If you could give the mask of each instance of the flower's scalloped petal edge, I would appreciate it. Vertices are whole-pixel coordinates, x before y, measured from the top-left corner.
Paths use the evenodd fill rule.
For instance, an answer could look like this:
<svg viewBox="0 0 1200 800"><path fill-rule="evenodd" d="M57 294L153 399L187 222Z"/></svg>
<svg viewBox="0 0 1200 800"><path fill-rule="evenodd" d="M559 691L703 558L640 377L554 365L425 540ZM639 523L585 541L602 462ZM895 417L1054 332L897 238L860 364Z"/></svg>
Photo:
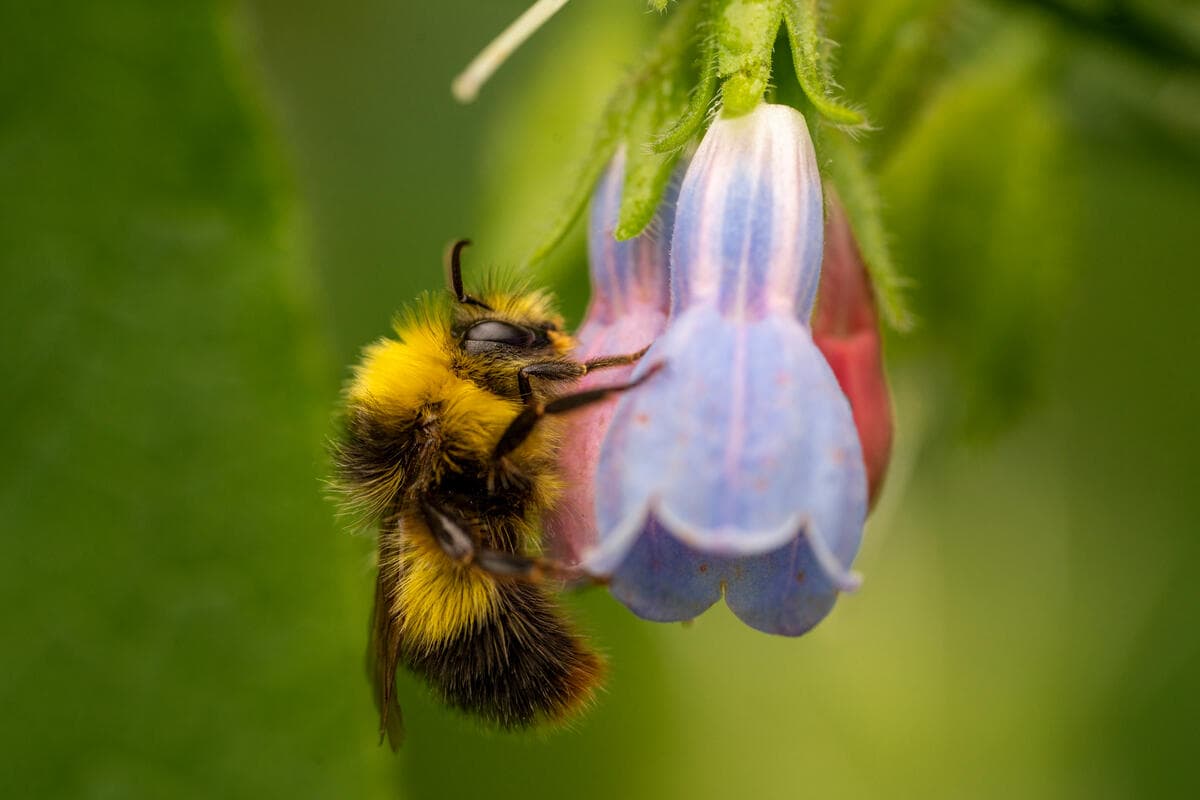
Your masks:
<svg viewBox="0 0 1200 800"><path fill-rule="evenodd" d="M805 525L799 536L808 543L817 564L833 585L841 592L856 592L861 588L862 578L860 574L841 564L834 553L828 546L822 536L810 525Z"/></svg>
<svg viewBox="0 0 1200 800"><path fill-rule="evenodd" d="M611 576L623 561L639 537L648 526L650 518L650 508L648 504L634 509L611 528L606 531L597 544L584 555L581 565L588 573L599 576Z"/></svg>
<svg viewBox="0 0 1200 800"><path fill-rule="evenodd" d="M645 518L645 524L637 530L632 544L614 564L608 576L609 592L639 617L655 622L680 622L697 617L720 599L723 591L719 559L696 551L670 534L652 514Z"/></svg>
<svg viewBox="0 0 1200 800"><path fill-rule="evenodd" d="M677 622L696 618L724 595L733 613L750 627L774 635L797 636L807 632L831 611L839 593L854 590L861 584L857 575L844 568L807 525L792 529L788 541L773 549L751 556L729 557L699 550L670 532L652 512L636 532L632 545L606 571L610 592L639 617L656 622Z"/></svg>
<svg viewBox="0 0 1200 800"><path fill-rule="evenodd" d="M728 557L759 553L772 550L794 539L797 531L805 527L805 516L799 512L776 528L763 531L752 531L729 527L716 530L695 529L669 510L658 497L651 497L645 507L635 509L606 535L603 543L590 551L583 562L586 570L595 575L610 575L624 558L638 536L653 528L660 528L687 547L715 557ZM822 542L822 549L836 564L836 559Z"/></svg>
<svg viewBox="0 0 1200 800"><path fill-rule="evenodd" d="M809 540L801 532L792 542L774 551L739 560L734 578L726 584L725 599L731 610L742 622L762 632L785 636L799 636L809 631L829 614L836 602L839 591L821 566Z"/></svg>
<svg viewBox="0 0 1200 800"><path fill-rule="evenodd" d="M729 526L714 528L701 528L692 526L681 516L672 511L666 503L660 500L652 504L652 513L670 533L687 546L720 556L735 556L759 553L774 549L793 539L796 531L804 524L805 514L798 511L776 527L763 530L755 530Z"/></svg>

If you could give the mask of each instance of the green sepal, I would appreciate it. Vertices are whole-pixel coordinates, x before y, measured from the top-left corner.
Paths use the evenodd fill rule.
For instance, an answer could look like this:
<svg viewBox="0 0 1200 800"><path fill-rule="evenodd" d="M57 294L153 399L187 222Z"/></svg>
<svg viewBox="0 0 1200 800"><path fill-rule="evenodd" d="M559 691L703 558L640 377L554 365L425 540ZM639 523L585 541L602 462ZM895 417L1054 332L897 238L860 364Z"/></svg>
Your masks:
<svg viewBox="0 0 1200 800"><path fill-rule="evenodd" d="M831 182L840 199L872 283L883 318L891 328L901 332L910 331L916 322L907 302L906 291L911 282L900 274L894 263L888 243L881 212L877 183L866 164L859 145L848 132L829 124L816 124L814 128L815 138L825 179Z"/></svg>
<svg viewBox="0 0 1200 800"><path fill-rule="evenodd" d="M717 4L714 26L718 78L722 80L722 97L723 113L727 116L739 116L750 112L761 102L770 82L774 44L783 16L783 0L723 0Z"/></svg>
<svg viewBox="0 0 1200 800"><path fill-rule="evenodd" d="M671 0L648 0L648 6L651 11L660 12L664 12L669 4Z"/></svg>
<svg viewBox="0 0 1200 800"><path fill-rule="evenodd" d="M684 108L674 124L654 140L652 147L654 152L663 153L682 148L691 140L708 118L717 87L717 41L713 29L713 19L718 0L698 0L692 4L691 10L694 20L690 26L699 38L698 74L695 87L691 92Z"/></svg>
<svg viewBox="0 0 1200 800"><path fill-rule="evenodd" d="M788 36L796 77L809 101L820 115L837 124L850 127L861 127L867 125L867 119L862 113L831 97L831 84L822 58L819 19L818 0L787 0L784 6L783 17Z"/></svg>
<svg viewBox="0 0 1200 800"><path fill-rule="evenodd" d="M644 98L633 115L626 138L626 169L617 224L613 236L619 241L631 239L643 231L653 218L682 151L678 148L665 154L655 152L644 144L677 107L676 99L681 90L673 84L668 84L651 96Z"/></svg>
<svg viewBox="0 0 1200 800"><path fill-rule="evenodd" d="M710 6L713 0L687 0L672 16L643 60L618 89L605 109L592 146L577 172L574 189L561 205L561 210L538 246L522 263L531 267L540 263L564 240L588 203L593 189L618 146L628 139L626 179L616 237L624 240L637 235L652 220L680 153L656 153L650 144L653 134L687 107L686 90L690 77L686 68L688 51L693 47L702 9Z"/></svg>
<svg viewBox="0 0 1200 800"><path fill-rule="evenodd" d="M626 134L626 168L622 191L622 199L614 235L617 240L631 239L643 231L653 218L682 151L681 147L691 137L691 131L680 140L679 146L662 151L654 146L654 135L674 119L687 118L692 100L688 94L688 86L694 82L693 70L689 68L689 53L699 41L703 59L712 62L708 53L705 16L713 5L713 0L690 0L683 4L662 32L633 85L637 97ZM698 128L704 117L703 112L693 128Z"/></svg>

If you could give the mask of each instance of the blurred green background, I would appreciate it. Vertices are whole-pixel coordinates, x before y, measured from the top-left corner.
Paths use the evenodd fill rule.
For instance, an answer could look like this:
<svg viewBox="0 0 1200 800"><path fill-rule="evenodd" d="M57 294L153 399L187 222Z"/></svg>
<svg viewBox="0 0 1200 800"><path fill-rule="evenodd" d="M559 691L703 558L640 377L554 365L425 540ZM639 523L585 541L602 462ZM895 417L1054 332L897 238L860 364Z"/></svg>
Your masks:
<svg viewBox="0 0 1200 800"><path fill-rule="evenodd" d="M398 758L379 746L362 661L371 584L370 539L347 533L324 497L325 445L345 367L418 290L439 287L441 247L455 235L475 237L469 264L513 263L558 207L606 93L659 22L639 0L576 0L514 59L472 107L455 106L447 89L452 74L525 6L523 0L75 2L0 4L0 356L4 458L0 488L1 794L6 797L1043 797L1196 796L1200 709L1198 471L1200 387L1200 12L1194 2L835 0L829 4L840 82L878 124L863 143L879 176L895 256L910 278L919 329L888 341L899 449L857 565L867 583L812 634L797 640L763 637L716 608L688 627L639 622L599 591L569 601L613 662L609 689L593 712L567 732L516 737L488 733L436 706L407 676L400 682L410 736ZM545 272L576 320L587 297L582 241L576 234Z"/></svg>

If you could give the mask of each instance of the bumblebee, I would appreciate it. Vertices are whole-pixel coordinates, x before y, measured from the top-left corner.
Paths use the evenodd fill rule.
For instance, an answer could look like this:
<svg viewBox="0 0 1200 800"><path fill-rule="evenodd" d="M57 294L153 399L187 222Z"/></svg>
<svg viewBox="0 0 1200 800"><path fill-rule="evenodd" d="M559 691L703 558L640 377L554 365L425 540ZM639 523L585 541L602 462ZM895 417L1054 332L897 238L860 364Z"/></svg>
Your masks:
<svg viewBox="0 0 1200 800"><path fill-rule="evenodd" d="M346 391L344 432L333 448L336 482L347 506L378 525L378 570L367 663L380 715L380 731L395 749L402 739L403 725L393 683L400 663L427 682L444 703L508 730L569 719L587 704L602 681L604 662L572 625L549 591L548 581L587 578L539 555L541 517L558 495L556 417L634 387L637 382L566 394L553 391L599 368L633 363L641 352L580 362L570 358L574 344L546 292L494 283L477 297L464 292L460 258L467 239L452 244L446 263L450 297L425 297L395 323L398 339L382 339L366 349Z"/></svg>

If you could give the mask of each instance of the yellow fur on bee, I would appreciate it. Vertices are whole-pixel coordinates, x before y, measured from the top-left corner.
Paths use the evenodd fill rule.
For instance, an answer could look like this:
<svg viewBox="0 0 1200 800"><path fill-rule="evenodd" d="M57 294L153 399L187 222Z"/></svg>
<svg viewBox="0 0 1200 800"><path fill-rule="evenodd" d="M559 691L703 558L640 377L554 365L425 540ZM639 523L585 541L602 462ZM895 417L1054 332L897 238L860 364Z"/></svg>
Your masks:
<svg viewBox="0 0 1200 800"><path fill-rule="evenodd" d="M499 397L469 381L456 379L453 383L445 385L440 396L446 439L445 444L446 454L452 459L460 458L481 461L487 460L500 437L521 410L521 402ZM536 432L527 445L541 438Z"/></svg>
<svg viewBox="0 0 1200 800"><path fill-rule="evenodd" d="M530 289L522 291L519 287L516 291L506 290L486 289L482 294L482 298L498 317L516 320L541 320L552 321L562 328L562 318L556 311L552 295L542 290ZM509 279L498 277L493 280L502 282Z"/></svg>
<svg viewBox="0 0 1200 800"><path fill-rule="evenodd" d="M413 318L397 330L403 340L383 339L366 348L362 362L355 368L354 379L349 387L348 398L351 404L368 403L378 406L381 411L403 414L416 408L429 397L437 394L446 381L455 379L448 369L448 347L447 334L432 321Z"/></svg>
<svg viewBox="0 0 1200 800"><path fill-rule="evenodd" d="M494 579L477 570L454 562L438 546L427 531L418 534L411 530L408 537L409 545L400 556L400 580L392 605L393 614L400 619L402 636L414 646L432 648L463 631L474 628L496 612L497 587Z"/></svg>

